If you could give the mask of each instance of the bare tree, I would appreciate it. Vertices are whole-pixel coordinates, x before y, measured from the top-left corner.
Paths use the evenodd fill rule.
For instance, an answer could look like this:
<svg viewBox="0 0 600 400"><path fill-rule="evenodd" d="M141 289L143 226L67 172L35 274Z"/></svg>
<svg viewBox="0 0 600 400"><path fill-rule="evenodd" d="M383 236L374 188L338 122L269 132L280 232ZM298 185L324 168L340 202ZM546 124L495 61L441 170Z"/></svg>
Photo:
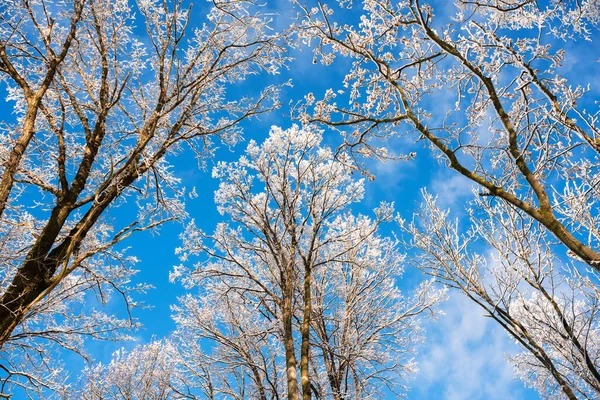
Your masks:
<svg viewBox="0 0 600 400"><path fill-rule="evenodd" d="M88 289L95 289L98 304L107 302L110 292L121 294L131 307L130 292L145 287L129 287L135 260L114 246L137 231L151 229L165 221L184 216L183 202L185 194L165 156L191 148L201 158L210 154L215 138L233 144L241 136L239 122L277 106L277 87L267 87L254 98L225 96L226 88L262 71L275 73L285 59L280 37L268 29L269 17L261 13L259 7L247 1L214 1L203 24L189 29L197 15L183 2L140 1L135 11L129 1L79 0L58 3L41 0L16 0L3 3L0 19L0 80L14 104L14 122L3 121L0 148L1 171L0 192L1 269L0 274L0 348L2 353L3 393L10 389L5 385L47 386L51 384L19 367L19 358L51 371L41 358L46 344L55 342L70 348L77 347L74 336L119 338L112 333L132 324L95 311L88 317L80 299ZM135 215L130 221L112 219L107 213L120 206ZM133 32L136 24L146 29L141 31Z"/></svg>
<svg viewBox="0 0 600 400"><path fill-rule="evenodd" d="M347 147L367 154L386 157L386 148L376 149L371 138L396 134L399 127L405 127L427 143L445 164L482 188L482 195L497 198L521 210L553 234L571 253L600 272L600 253L594 249L598 246L598 217L591 206L598 197L598 175L594 168L599 154L597 117L576 104L585 100L587 82L571 83L560 75L560 66L565 56L565 43L591 38L598 30L598 3L594 0L579 2L551 2L542 7L532 0L496 1L456 1L455 23L437 22L432 4L418 0L386 2L363 0L364 15L361 24L355 27L336 20L333 8L324 3L312 9L300 7L306 12L299 22L302 40L316 43L314 55L328 65L337 56L349 56L354 62L344 81L348 91L346 98L332 89L318 102L311 93L305 103L295 111L301 120L320 122L339 129L345 134ZM337 105L347 99L348 107ZM353 2L339 1L343 6ZM434 100L443 97L444 103Z"/></svg>
<svg viewBox="0 0 600 400"><path fill-rule="evenodd" d="M185 347L185 355L190 373L196 374L204 368L203 376L210 377L211 395L219 395L234 399L282 399L286 391L285 382L285 368L281 365L285 357L280 346L275 338L279 328L274 320L261 314L256 308L257 300L248 294L241 296L230 288L239 286L234 281L229 284L209 285L203 297L188 295L180 299L180 305L173 306L174 316L178 329L174 334ZM204 360L209 359L210 363L197 363L198 359Z"/></svg>
<svg viewBox="0 0 600 400"><path fill-rule="evenodd" d="M303 12L298 23L300 38L314 47L315 59L329 65L338 56L352 59L342 92L331 88L319 100L311 93L295 110L301 121L322 123L341 131L345 139L345 151L383 158L390 157L386 148L376 148L381 138L414 134L415 140L426 144L443 164L470 180L478 188L471 213L471 230L461 231L428 197L410 232L414 237L413 245L422 252L417 264L443 282L464 292L510 333L527 351L514 360L520 375L546 397L593 398L598 396L597 314L598 274L600 267L598 209L599 158L597 112L586 112L594 99L586 95L588 82L577 82L578 76L560 76L568 47L582 40L595 40L598 33L598 1L575 2L492 1L455 1L455 14L435 15L435 1L363 1L360 24L353 26L338 19L335 6L316 2L314 8L298 5ZM477 253L477 239L494 248L495 263ZM357 2L339 1L339 6L357 6Z"/></svg>
<svg viewBox="0 0 600 400"><path fill-rule="evenodd" d="M546 398L596 398L600 393L600 330L597 276L581 276L574 267L564 263L554 253L552 239L547 231L540 231L538 224L526 218L518 211L503 205L491 205L479 198L471 210L473 217L469 228L462 234L456 221L448 221L448 213L440 210L431 195L425 194L424 204L412 224L405 227L413 236L412 246L421 251L413 261L417 266L451 287L459 289L486 311L486 316L494 318L526 351L513 358L516 370L525 383L536 388ZM477 251L483 241L491 250L488 256Z"/></svg>
<svg viewBox="0 0 600 400"><path fill-rule="evenodd" d="M412 298L404 296L398 288L405 259L398 251L398 241L372 234L349 251L345 251L356 239L341 232L358 232L371 229L373 222L364 217L347 215L334 220L329 228L336 232L328 237L344 239L340 241L333 240L328 243L328 251L342 255L315 272L315 301L313 321L314 355L320 362L314 362L317 377L326 377L326 383L321 383L320 398L353 399L384 398L384 389L400 396L407 388L403 381L405 377L416 371L416 364L413 359L416 344L424 340L420 326L420 315L435 316L435 307L444 297L444 292L436 289L431 282L425 282L415 290Z"/></svg>
<svg viewBox="0 0 600 400"><path fill-rule="evenodd" d="M196 398L190 393L187 383L188 377L183 375L183 371L180 367L180 360L181 356L174 344L167 340L163 340L136 347L127 353L123 348L114 353L111 361L108 365L98 364L85 370L80 389L73 397L88 400L147 400L158 400Z"/></svg>
<svg viewBox="0 0 600 400"><path fill-rule="evenodd" d="M288 399L309 398L366 398L377 392L377 381L397 383L397 378L410 371L410 364L404 356L412 350L411 342L419 339L416 316L430 310L441 294L428 289L426 294L419 293L415 302L403 298L395 287L395 280L399 278L401 257L395 248L396 242L375 235L379 224L392 218L392 206L384 204L376 210L376 220L348 215L348 207L363 197L363 180L355 180L347 163L336 161L331 150L320 146L321 134L313 129L294 127L285 131L275 126L262 146L251 141L244 156L237 162L219 164L212 173L222 182L215 196L218 209L229 221L219 224L213 235L207 235L191 224L182 237L185 245L179 250L184 263L193 255L209 254L191 269L180 266L173 271L172 279L181 278L188 287L200 287L199 296L186 296L176 309L176 321L200 338L210 338L220 347L235 352L250 373L260 398L277 398L279 371L285 371ZM281 358L273 344L274 339L283 349ZM319 382L318 375L329 377L325 383ZM301 375L301 386L297 381L298 367Z"/></svg>

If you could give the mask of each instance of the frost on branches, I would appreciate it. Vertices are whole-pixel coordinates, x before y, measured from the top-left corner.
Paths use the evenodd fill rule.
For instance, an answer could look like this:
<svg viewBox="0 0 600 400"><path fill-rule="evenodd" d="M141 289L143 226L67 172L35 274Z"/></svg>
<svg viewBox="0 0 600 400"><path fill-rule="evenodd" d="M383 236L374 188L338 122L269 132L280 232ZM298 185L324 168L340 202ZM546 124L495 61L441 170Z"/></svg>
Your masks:
<svg viewBox="0 0 600 400"><path fill-rule="evenodd" d="M99 399L164 400L178 398L186 398L189 392L182 375L179 354L174 344L167 340L161 340L138 346L129 352L122 349L114 353L111 361L108 365L99 364L84 371L80 391L73 399L95 400Z"/></svg>
<svg viewBox="0 0 600 400"><path fill-rule="evenodd" d="M317 2L313 7L296 2L301 14L298 20L299 38L313 48L315 59L329 66L338 56L351 60L351 66L339 88L328 89L323 96L310 94L294 110L301 121L323 123L342 132L348 151L383 158L388 154L376 145L391 135L413 135L415 142L425 143L441 163L470 180L476 188L470 230L464 231L447 220L447 214L437 208L430 197L417 219L426 221L407 228L414 236L413 245L423 252L419 266L476 301L527 350L513 360L522 378L544 396L566 398L598 398L599 392L598 318L597 314L600 265L599 190L600 133L597 100L584 75L569 74L563 63L596 62L587 54L576 54L582 43L599 39L600 7L598 1L458 0L452 4L434 1L362 1ZM493 248L494 259L478 254L475 240L482 240ZM350 24L341 17L349 6L355 12L357 24Z"/></svg>
<svg viewBox="0 0 600 400"><path fill-rule="evenodd" d="M277 107L277 87L267 87L255 97L226 98L225 88L261 71L275 73L285 60L280 38L268 26L269 19L252 2L213 1L201 25L192 27L199 15L180 1L139 1L136 8L131 1L80 0L56 2L41 0L10 0L3 2L0 18L0 83L14 106L12 117L0 124L0 354L1 395L8 395L17 384L29 390L60 387L65 375L58 372L59 364L44 358L55 344L80 352L83 337L121 339L123 329L137 325L131 318L123 320L105 314L100 310L115 295L124 299L128 308L136 305L129 295L146 287L130 285L135 260L118 243L137 231L151 229L165 221L184 216L184 191L165 157L191 147L201 158L210 155L215 138L234 144L241 134L238 122ZM118 220L113 212L119 206L121 210Z"/></svg>
<svg viewBox="0 0 600 400"><path fill-rule="evenodd" d="M230 385L215 385L223 392L234 390L250 393L250 398L276 398L287 391L288 398L378 398L384 390L402 391L402 377L415 370L411 355L421 336L418 320L434 313L433 307L444 295L425 282L411 297L404 297L396 287L402 271L403 256L398 253L396 240L377 235L378 226L392 217L392 205L383 204L375 210L375 217L353 216L349 208L364 197L363 180L355 180L348 164L335 159L331 149L321 146L321 133L315 129L293 127L287 130L273 127L268 138L260 145L251 141L240 161L217 164L212 175L221 181L215 198L219 212L227 219L209 236L191 224L182 236L184 243L179 252L184 263L173 272L172 279L179 279L189 288L198 288L197 292L180 298L180 304L173 308L180 337L198 341L209 339L212 344L211 357L221 365L219 371L228 366ZM201 257L192 267L185 267L193 257ZM243 384L233 376L247 376Z"/></svg>
<svg viewBox="0 0 600 400"><path fill-rule="evenodd" d="M523 213L501 204L491 205L481 198L476 199L470 208L471 224L467 229L461 230L458 221L448 220L448 213L438 208L433 197L425 192L423 206L411 224L405 224L405 229L413 236L411 246L421 251L412 261L417 266L447 285L460 290L485 310L487 316L497 321L526 351L513 358L515 370L525 383L537 389L544 398L596 398L600 393L600 321L598 317L600 311L598 277L592 270L583 275L573 266L559 259L554 253L555 241L548 232L540 229L534 221L524 218ZM481 243L486 243L490 250L488 254L480 253Z"/></svg>
<svg viewBox="0 0 600 400"><path fill-rule="evenodd" d="M598 216L593 207L599 195L597 166L600 153L600 135L597 106L587 96L589 82L572 82L560 75L568 44L591 39L598 33L598 2L594 0L575 2L551 1L543 3L529 0L505 0L456 1L456 13L449 21L434 14L436 5L421 1L398 1L386 2L366 0L360 2L340 1L341 5L364 9L356 27L336 20L335 9L325 3L311 9L300 7L305 13L298 20L300 38L314 47L315 57L327 64L341 56L351 58L352 67L345 77L342 91L328 90L320 100L310 93L296 111L299 119L327 124L340 130L352 150L376 156L386 156L371 143L374 137L413 133L435 151L441 161L479 186L483 194L503 201L521 210L553 234L577 258L600 272Z"/></svg>

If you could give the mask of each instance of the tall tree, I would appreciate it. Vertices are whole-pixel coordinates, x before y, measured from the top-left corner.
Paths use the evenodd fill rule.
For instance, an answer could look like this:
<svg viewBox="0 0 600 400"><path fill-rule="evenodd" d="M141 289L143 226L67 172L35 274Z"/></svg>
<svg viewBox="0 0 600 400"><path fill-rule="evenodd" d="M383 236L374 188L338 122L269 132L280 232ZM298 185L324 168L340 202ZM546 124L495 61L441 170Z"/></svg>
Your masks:
<svg viewBox="0 0 600 400"><path fill-rule="evenodd" d="M288 399L311 398L366 398L377 393L377 382L398 383L396 378L410 371L409 359L403 356L412 351L412 343L419 339L417 320L420 314L430 311L441 295L428 287L421 288L414 299L404 299L396 287L402 259L393 240L380 238L376 233L379 224L392 218L393 208L385 203L375 211L375 220L349 215L349 207L364 196L363 180L354 180L351 166L335 159L332 150L321 146L321 133L313 129L294 126L286 131L273 126L269 136L261 146L251 141L244 156L237 162L218 164L212 174L221 181L215 197L219 212L227 217L227 222L219 224L213 235L206 235L191 224L183 235L184 244L180 251L183 262L193 255L207 253L209 257L195 264L193 268L177 267L172 277L181 278L186 285L200 287L199 296L186 296L175 309L177 322L185 329L185 337L210 338L220 347L235 352L248 369L261 398L276 398L277 384L264 384L278 379L276 370L285 371ZM283 360L272 347L271 340L276 340L283 349ZM316 378L320 375L328 378L323 384Z"/></svg>
<svg viewBox="0 0 600 400"><path fill-rule="evenodd" d="M562 76L567 49L598 38L598 1L581 2L514 0L455 1L453 5L434 1L338 1L339 8L362 6L356 26L339 19L335 5L316 2L314 8L297 5L304 11L298 22L301 39L314 44L315 59L329 65L338 56L351 58L352 64L344 79L344 91L328 90L322 99L309 94L296 110L302 121L323 123L343 133L348 151L386 158L388 149L375 147L381 137L414 134L415 141L426 144L441 163L471 181L477 189L471 231L458 229L429 198L417 217L424 225L412 224L413 245L422 252L421 267L452 287L458 288L479 304L529 352L515 360L519 373L546 396L597 397L597 291L600 270L598 192L600 178L596 166L600 157L598 113L590 110L594 97L587 94L589 83L573 75ZM482 255L477 256L476 238L483 239L495 250L498 264L490 265ZM434 12L444 6L444 13Z"/></svg>
<svg viewBox="0 0 600 400"><path fill-rule="evenodd" d="M364 15L357 27L335 20L334 9L325 4L306 11L299 24L302 39L318 42L314 56L329 64L337 56L349 56L354 62L345 79L349 103L347 107L339 106L335 99L340 94L332 89L318 102L312 94L298 111L298 117L306 121L317 121L339 129L345 134L347 145L370 154L385 156L386 150L374 148L370 138L397 134L397 127L405 127L424 140L448 166L481 187L483 194L501 200L522 211L552 233L574 256L600 272L600 253L595 249L598 245L598 217L590 207L598 196L598 176L593 167L600 152L597 114L587 112L584 105L587 82L571 82L561 75L560 66L565 58L565 44L593 38L598 32L597 1L540 3L532 0L510 0L456 1L455 23L434 17L434 4L415 0L386 2L363 0ZM439 95L446 100L442 103L434 101ZM343 7L353 2L339 1Z"/></svg>
<svg viewBox="0 0 600 400"><path fill-rule="evenodd" d="M0 230L2 234L0 282L0 345L3 380L28 386L47 385L21 367L19 361L28 360L43 369L46 361L36 357L45 352L37 338L76 348L75 336L115 337L110 333L128 324L96 311L84 318L77 317L86 310L80 303L87 289L95 289L100 304L110 292L120 292L128 301L132 262L116 244L137 231L153 228L165 221L182 216L184 192L165 157L189 147L201 157L211 154L211 143L218 138L229 143L239 140L241 121L277 106L277 87L267 87L254 98L226 96L226 89L261 71L275 73L286 59L278 36L267 27L269 20L253 2L216 0L209 6L203 23L190 29L198 15L182 1L140 1L135 8L130 1L78 0L67 2L47 2L43 0L13 0L2 3L0 17L0 81L14 105L14 121L3 121L0 148ZM134 205L133 218L115 220L114 208Z"/></svg>

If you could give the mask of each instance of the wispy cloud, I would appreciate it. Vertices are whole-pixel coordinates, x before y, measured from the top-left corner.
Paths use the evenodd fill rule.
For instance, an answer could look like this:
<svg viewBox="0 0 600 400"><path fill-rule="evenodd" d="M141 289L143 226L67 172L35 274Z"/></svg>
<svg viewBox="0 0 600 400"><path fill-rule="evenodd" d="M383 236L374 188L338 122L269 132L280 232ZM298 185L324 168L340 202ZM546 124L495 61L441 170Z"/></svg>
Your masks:
<svg viewBox="0 0 600 400"><path fill-rule="evenodd" d="M437 203L440 208L445 209L449 208L454 212L462 212L464 209L464 205L472 196L472 188L473 184L471 181L454 171L442 170L437 174L435 175L427 187L430 192L438 197L438 202Z"/></svg>
<svg viewBox="0 0 600 400"><path fill-rule="evenodd" d="M515 353L519 350L502 329L491 320L482 316L481 309L464 296L454 292L449 301L444 305L445 315L428 329L428 339L419 357L419 373L412 385L413 389L409 396L412 399L474 400L478 399L495 400L536 398L532 392L524 388L520 381L515 379L511 365L507 361L507 355Z"/></svg>

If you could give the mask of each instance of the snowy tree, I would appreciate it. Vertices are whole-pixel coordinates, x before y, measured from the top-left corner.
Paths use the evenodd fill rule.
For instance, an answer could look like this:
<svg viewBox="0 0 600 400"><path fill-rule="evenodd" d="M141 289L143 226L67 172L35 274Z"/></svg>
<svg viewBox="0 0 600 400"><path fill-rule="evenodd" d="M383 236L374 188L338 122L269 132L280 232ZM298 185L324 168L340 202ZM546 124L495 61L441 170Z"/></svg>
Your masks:
<svg viewBox="0 0 600 400"><path fill-rule="evenodd" d="M306 121L317 121L339 129L345 134L346 144L356 151L381 157L387 157L387 150L374 147L373 137L395 135L403 127L423 139L446 165L481 187L483 195L499 199L521 210L553 234L576 257L600 272L600 254L595 249L598 245L598 216L593 206L598 196L598 176L595 166L599 157L597 113L586 111L588 82L571 82L560 74L567 43L593 39L598 30L598 3L594 0L579 2L550 1L543 4L532 0L488 1L456 1L456 14L448 21L434 16L434 4L418 1L361 1L364 11L357 27L336 20L334 9L324 4L311 9L303 8L305 14L300 20L301 38L308 43L316 43L314 57L329 65L336 56L351 57L353 66L344 79L345 97L332 88L319 100L309 93L303 106L297 109L297 116ZM352 6L352 1L340 1L340 6Z"/></svg>
<svg viewBox="0 0 600 400"><path fill-rule="evenodd" d="M185 296L173 309L178 328L175 334L185 346L183 353L188 361L188 369L192 374L206 376L205 381L210 383L212 397L218 395L233 399L280 399L286 391L285 369L282 365L283 353L275 338L279 328L272 317L263 315L254 303L249 300L247 295L242 295L230 289L228 284L220 284L210 288L201 298L190 295ZM210 361L210 363L197 363L197 359ZM208 355L203 348L213 348Z"/></svg>
<svg viewBox="0 0 600 400"><path fill-rule="evenodd" d="M316 2L313 7L298 3L300 39L313 47L315 60L330 65L338 56L352 60L340 90L332 88L321 97L309 93L294 111L300 120L325 124L342 132L348 153L388 158L394 155L381 145L383 139L402 134L426 145L441 163L466 178L477 188L470 213L471 228L462 229L427 197L413 225L405 225L413 237L412 246L423 253L415 259L419 266L450 286L459 289L481 306L528 351L513 359L519 375L545 397L592 398L598 397L597 311L600 262L598 221L599 143L598 113L588 81L562 67L569 57L585 57L567 52L597 38L600 9L597 1L568 1L494 0L442 2L430 1L360 1ZM493 250L488 257L478 243L487 243ZM342 19L348 7L355 9L352 19Z"/></svg>
<svg viewBox="0 0 600 400"><path fill-rule="evenodd" d="M394 240L382 238L377 234L378 225L392 217L393 208L385 203L375 210L375 220L350 215L350 205L361 200L364 192L363 181L354 179L349 164L336 160L331 149L321 146L321 133L313 129L294 126L286 131L274 126L262 146L251 141L240 161L230 163L220 162L212 173L221 183L215 197L219 212L228 219L208 236L191 223L182 236L184 243L179 252L185 265L191 256L209 254L191 267L179 266L174 271L171 279L181 279L187 287L199 287L199 294L185 296L174 310L183 337L211 338L218 352L236 353L231 362L244 364L260 398L279 398L280 375L284 372L288 399L308 398L366 398L379 395L380 382L395 387L402 376L411 371L413 344L420 339L417 316L432 312L433 306L443 294L426 285L419 289L414 298L404 298L395 287L400 276L402 259ZM300 388L297 379L297 369L301 376Z"/></svg>
<svg viewBox="0 0 600 400"><path fill-rule="evenodd" d="M444 293L434 288L430 282L425 282L415 290L412 298L405 298L398 288L403 270L404 258L397 250L398 241L373 234L363 241L357 238L355 233L349 236L343 232L357 232L373 229L369 218L347 215L334 219L329 228L334 232L327 237L340 238L328 242L328 251L337 254L344 254L315 272L315 298L313 331L316 362L315 377L322 377L319 387L320 398L345 399L385 398L384 389L401 396L407 389L402 380L416 371L416 364L412 358L415 353L415 345L424 339L419 323L419 314L426 314L435 317L435 305L444 298ZM348 252L349 243L361 242Z"/></svg>
<svg viewBox="0 0 600 400"><path fill-rule="evenodd" d="M178 398L192 398L187 386L187 377L180 368L180 354L174 344L166 339L135 347L130 353L122 349L114 353L111 361L108 365L99 364L85 370L81 389L73 398L92 400L126 399L131 400L164 400Z"/></svg>
<svg viewBox="0 0 600 400"><path fill-rule="evenodd" d="M225 397L235 399L254 398L264 398L252 390L252 384L248 381L243 365L230 359L227 354L223 354L221 359L217 354L207 355L200 343L183 336L157 340L138 346L128 351L122 348L113 353L111 361L107 364L99 363L85 369L76 388L67 394L66 398L73 399L98 400L141 400L152 399L156 400L179 399L221 399Z"/></svg>
<svg viewBox="0 0 600 400"><path fill-rule="evenodd" d="M600 330L597 276L582 275L572 266L567 265L554 254L552 238L535 223L513 209L506 209L502 204L492 206L479 198L470 210L472 217L470 226L465 232L461 232L458 221L448 221L448 212L440 211L431 195L425 194L424 204L412 223L405 226L413 236L412 246L420 251L413 260L416 266L450 286L460 290L484 309L487 316L497 321L526 351L514 357L515 370L525 383L535 388L546 398L596 398L600 393ZM488 244L490 254L481 254L481 242Z"/></svg>
<svg viewBox="0 0 600 400"><path fill-rule="evenodd" d="M135 326L135 321L106 315L100 309L114 293L124 298L128 308L137 304L129 295L146 287L130 285L136 261L119 243L137 231L152 229L163 222L184 216L185 192L166 157L191 148L201 160L211 153L215 139L234 144L242 134L238 122L276 107L278 87L268 86L254 98L227 96L226 88L262 71L275 74L286 58L280 39L268 26L270 18L251 2L216 0L203 8L207 14L197 26L198 14L182 1L140 1L136 5L128 1L81 0L58 2L39 0L11 0L3 3L0 18L0 82L13 106L13 118L2 121L0 141L0 256L3 266L0 272L0 362L3 396L16 384L29 388L55 387L61 383L57 360L51 363L43 357L53 343L81 352L81 337L121 339L123 328ZM119 206L120 217L113 211Z"/></svg>

